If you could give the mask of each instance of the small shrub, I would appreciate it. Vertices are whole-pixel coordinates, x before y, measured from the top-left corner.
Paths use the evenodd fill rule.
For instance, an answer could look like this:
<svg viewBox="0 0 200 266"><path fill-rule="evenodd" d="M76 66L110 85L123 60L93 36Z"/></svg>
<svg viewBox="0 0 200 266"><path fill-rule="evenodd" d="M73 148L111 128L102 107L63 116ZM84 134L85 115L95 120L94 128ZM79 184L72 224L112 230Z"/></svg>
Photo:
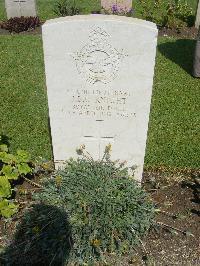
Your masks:
<svg viewBox="0 0 200 266"><path fill-rule="evenodd" d="M8 150L8 146L2 142L1 135L0 137L0 216L5 216L3 217L7 218L11 217L15 212L16 214L18 207L18 205L14 204L12 200L10 199L12 195L12 185L13 181L18 179L21 177L25 176L27 174L32 172L32 168L30 167L29 162L30 158L28 153L22 150L18 150L16 155L11 154Z"/></svg>
<svg viewBox="0 0 200 266"><path fill-rule="evenodd" d="M74 0L61 0L57 1L54 7L54 10L53 10L56 15L61 16L71 16L76 15L80 13L80 11L76 4L76 1Z"/></svg>
<svg viewBox="0 0 200 266"><path fill-rule="evenodd" d="M156 0L138 0L138 2L136 8L141 17L142 18L151 21L155 23L159 26L173 28L180 28L186 26L192 26L193 21L191 20L192 14L192 10L185 1L184 3L180 0L170 0L166 1Z"/></svg>
<svg viewBox="0 0 200 266"><path fill-rule="evenodd" d="M72 159L67 161L65 169L57 172L49 179L44 182L44 190L40 193L36 194L36 199L41 201L42 204L47 204L58 207L64 210L68 213L72 231L73 248L70 259L79 263L94 263L95 260L103 259L105 253L110 253L114 252L121 254L128 252L131 247L139 242L141 237L147 232L151 225L154 214L154 206L148 196L137 183L128 173L128 168L124 168L125 165L110 161L107 150L104 157L101 161L95 161L88 157L83 157L76 160ZM82 148L76 152L82 153Z"/></svg>
<svg viewBox="0 0 200 266"><path fill-rule="evenodd" d="M39 26L41 25L40 21L38 17L25 17L21 16L23 17L16 17L8 19L8 20L1 23L1 28L8 30L10 32L15 32L17 33L25 31L34 29Z"/></svg>
<svg viewBox="0 0 200 266"><path fill-rule="evenodd" d="M169 2L167 6L167 13L165 18L165 22L167 27L174 27L178 28L186 26L192 26L191 23L192 10L188 5L186 2L182 4L180 0L175 0L170 2Z"/></svg>

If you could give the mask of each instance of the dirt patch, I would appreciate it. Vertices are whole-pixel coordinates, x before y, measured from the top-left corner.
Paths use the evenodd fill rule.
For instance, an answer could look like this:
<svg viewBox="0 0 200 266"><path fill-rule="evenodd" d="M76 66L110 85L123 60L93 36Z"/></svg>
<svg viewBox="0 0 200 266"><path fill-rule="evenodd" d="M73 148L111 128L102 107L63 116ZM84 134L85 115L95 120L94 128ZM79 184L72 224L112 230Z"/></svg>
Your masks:
<svg viewBox="0 0 200 266"><path fill-rule="evenodd" d="M157 169L158 170L145 171L143 185L146 190L150 193L151 197L159 210L155 220L155 224L150 231L148 235L141 240L141 245L135 249L130 254L126 254L119 259L114 255L107 258L109 265L163 265L175 265L196 266L200 265L200 255L199 251L200 245L200 196L200 184L199 180L200 176L200 171L173 172ZM1 237L0 238L0 247L2 249L10 244L16 227L24 213L30 206L32 202L32 195L38 188L26 182L21 183L17 185L18 190L16 197L19 201L20 207L18 214L14 216L12 220L8 221L1 219L0 224ZM39 177L37 177L36 182L39 182Z"/></svg>
<svg viewBox="0 0 200 266"><path fill-rule="evenodd" d="M173 28L174 29L168 28L162 27L164 28L159 28L159 36L169 37L184 38L192 39L196 39L196 38L198 31L195 27L187 27L179 29Z"/></svg>
<svg viewBox="0 0 200 266"><path fill-rule="evenodd" d="M161 224L151 230L145 241L146 248L149 255L157 265L200 265L200 255L199 251L200 245L200 193L199 172L193 171L184 175L183 173L167 175L158 171L159 172L145 173L145 181L144 185L148 191L150 189L153 200L157 203L157 207L162 211L156 216L156 221ZM150 188L150 183L153 187ZM154 191L151 189L157 189Z"/></svg>
<svg viewBox="0 0 200 266"><path fill-rule="evenodd" d="M30 29L30 30L18 33L12 32L12 33L5 29L2 29L0 26L0 35L35 35L42 34L42 31L41 26L39 27L34 28L36 29Z"/></svg>

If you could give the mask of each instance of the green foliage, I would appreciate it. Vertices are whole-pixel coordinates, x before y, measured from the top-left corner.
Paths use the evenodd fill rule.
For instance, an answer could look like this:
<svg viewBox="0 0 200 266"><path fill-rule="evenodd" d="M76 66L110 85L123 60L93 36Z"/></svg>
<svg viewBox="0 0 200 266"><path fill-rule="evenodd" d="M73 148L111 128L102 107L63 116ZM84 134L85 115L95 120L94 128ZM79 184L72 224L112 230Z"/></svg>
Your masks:
<svg viewBox="0 0 200 266"><path fill-rule="evenodd" d="M56 15L53 11L53 7L55 4L55 0L37 0L37 6L38 14L41 20L45 20L54 18L57 16ZM77 2L77 6L81 9L81 13L88 14L92 12L93 11L100 11L101 7L101 1L99 0L76 0ZM4 0L0 0L0 20L4 20L6 19L6 15L5 2ZM198 2L198 0L187 0L188 6L189 4L193 11L193 15L195 15ZM133 6L135 11L137 12L138 8L140 8L140 0L133 0ZM186 0L181 0L182 3L186 2L184 1ZM167 0L162 0L163 2Z"/></svg>
<svg viewBox="0 0 200 266"><path fill-rule="evenodd" d="M76 0L59 0L55 3L54 10L55 14L59 16L71 16L79 14L79 9L76 4Z"/></svg>
<svg viewBox="0 0 200 266"><path fill-rule="evenodd" d="M94 263L94 259L103 259L104 252L122 254L128 252L131 247L139 242L140 237L144 235L151 225L154 214L154 206L147 195L128 172L128 168L118 162L111 162L108 155L109 150L107 150L104 157L101 161L95 161L88 157L83 157L77 160L72 159L67 161L65 169L59 171L51 178L45 180L44 186L44 190L35 197L43 203L58 207L67 211L72 229L73 249L71 259L80 263ZM80 155L83 149L76 150Z"/></svg>
<svg viewBox="0 0 200 266"><path fill-rule="evenodd" d="M3 176L0 176L0 196L1 198L10 197L11 195L11 186L9 181L7 177Z"/></svg>
<svg viewBox="0 0 200 266"><path fill-rule="evenodd" d="M17 210L17 205L13 204L11 200L6 200L11 197L12 193L12 189L11 184L12 181L17 179L22 176L32 172L32 168L28 164L30 159L28 153L22 150L18 150L16 155L10 154L8 150L8 146L7 145L2 143L2 140L0 135L0 214L5 217L8 218L14 214Z"/></svg>
<svg viewBox="0 0 200 266"><path fill-rule="evenodd" d="M8 218L9 218L18 211L18 205L15 204L5 199L4 199L0 201L0 213L3 217Z"/></svg>
<svg viewBox="0 0 200 266"><path fill-rule="evenodd" d="M141 17L144 19L149 20L155 23L160 26L171 27L179 28L185 26L191 26L194 22L194 20L192 16L192 8L188 5L186 1L184 2L180 0L170 0L166 1L158 0L139 0L138 3L139 1L137 8L139 9L138 13L140 13Z"/></svg>

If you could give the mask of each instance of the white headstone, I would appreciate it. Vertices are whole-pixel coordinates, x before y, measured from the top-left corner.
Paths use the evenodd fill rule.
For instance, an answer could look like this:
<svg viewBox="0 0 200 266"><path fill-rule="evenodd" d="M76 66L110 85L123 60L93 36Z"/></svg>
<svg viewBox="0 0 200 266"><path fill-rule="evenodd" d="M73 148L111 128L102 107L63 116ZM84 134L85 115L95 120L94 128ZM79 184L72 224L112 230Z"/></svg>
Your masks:
<svg viewBox="0 0 200 266"><path fill-rule="evenodd" d="M35 0L5 0L5 4L6 8L7 16L8 19L12 17L19 17L23 16L26 17L33 16L37 16L36 7L36 5Z"/></svg>
<svg viewBox="0 0 200 266"><path fill-rule="evenodd" d="M68 157L77 157L76 148L83 144L94 159L100 159L103 155L106 145L112 144L111 159L127 160L128 166L137 165L135 177L140 180L142 176L150 108L157 40L157 30L156 25L150 22L120 16L102 15L90 15L86 16L77 16L61 18L47 21L43 26L43 41L48 98L52 140L53 145L54 161L57 169Z"/></svg>

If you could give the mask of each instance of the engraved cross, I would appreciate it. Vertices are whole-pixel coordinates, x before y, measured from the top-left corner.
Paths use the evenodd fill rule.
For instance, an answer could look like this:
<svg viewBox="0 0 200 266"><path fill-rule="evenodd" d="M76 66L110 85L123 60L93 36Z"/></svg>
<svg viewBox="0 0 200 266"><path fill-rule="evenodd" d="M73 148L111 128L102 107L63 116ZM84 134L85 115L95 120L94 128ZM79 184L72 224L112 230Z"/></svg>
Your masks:
<svg viewBox="0 0 200 266"><path fill-rule="evenodd" d="M86 150L87 148L87 143L91 143L90 144L94 143L94 148L96 143L98 146L98 159L101 159L105 150L106 145L111 144L111 145L114 143L115 137L113 134L104 134L101 132L102 124L105 121L103 120L96 120L98 129L96 134L84 134L82 141L83 141L83 144L86 144Z"/></svg>

